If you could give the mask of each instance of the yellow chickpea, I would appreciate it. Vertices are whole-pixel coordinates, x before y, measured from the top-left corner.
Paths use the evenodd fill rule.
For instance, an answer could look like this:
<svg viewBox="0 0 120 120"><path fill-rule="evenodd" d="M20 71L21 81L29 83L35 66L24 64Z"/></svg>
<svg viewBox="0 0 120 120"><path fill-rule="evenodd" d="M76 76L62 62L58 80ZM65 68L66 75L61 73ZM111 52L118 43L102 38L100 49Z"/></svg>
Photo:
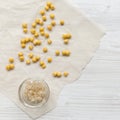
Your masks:
<svg viewBox="0 0 120 120"><path fill-rule="evenodd" d="M40 56L36 56L36 60L39 61L40 60Z"/></svg>
<svg viewBox="0 0 120 120"><path fill-rule="evenodd" d="M9 67L10 65L10 70L13 70L15 68L14 64L10 64Z"/></svg>
<svg viewBox="0 0 120 120"><path fill-rule="evenodd" d="M20 56L19 59L22 63L24 60L24 56Z"/></svg>
<svg viewBox="0 0 120 120"><path fill-rule="evenodd" d="M10 57L9 60L10 63L14 63L14 58Z"/></svg>
<svg viewBox="0 0 120 120"><path fill-rule="evenodd" d="M42 44L41 40L37 40L36 43L37 41L37 45L41 45Z"/></svg>
<svg viewBox="0 0 120 120"><path fill-rule="evenodd" d="M47 17L46 16L42 16L42 20L45 21L47 20Z"/></svg>
<svg viewBox="0 0 120 120"><path fill-rule="evenodd" d="M66 51L64 49L62 52L63 57L64 56L66 55Z"/></svg>
<svg viewBox="0 0 120 120"><path fill-rule="evenodd" d="M65 34L63 34L62 37L63 39L67 39L67 35Z"/></svg>
<svg viewBox="0 0 120 120"><path fill-rule="evenodd" d="M50 37L48 33L45 33L45 38L49 38Z"/></svg>
<svg viewBox="0 0 120 120"><path fill-rule="evenodd" d="M67 72L65 72L63 73L64 77L66 77L70 74Z"/></svg>
<svg viewBox="0 0 120 120"><path fill-rule="evenodd" d="M25 23L23 23L22 26L23 28L27 28L27 24Z"/></svg>
<svg viewBox="0 0 120 120"><path fill-rule="evenodd" d="M40 19L38 18L37 17L35 21L37 25L38 24L40 23Z"/></svg>
<svg viewBox="0 0 120 120"><path fill-rule="evenodd" d="M57 77L57 72L54 72L52 73L53 77Z"/></svg>
<svg viewBox="0 0 120 120"><path fill-rule="evenodd" d="M49 11L49 7L47 6L45 6L45 10L48 11Z"/></svg>
<svg viewBox="0 0 120 120"><path fill-rule="evenodd" d="M40 66L44 66L42 65L46 64L42 61L40 61Z"/></svg>
<svg viewBox="0 0 120 120"><path fill-rule="evenodd" d="M29 47L29 50L33 50L33 46L31 44Z"/></svg>
<svg viewBox="0 0 120 120"><path fill-rule="evenodd" d="M32 25L33 28L36 28L36 22L33 22Z"/></svg>
<svg viewBox="0 0 120 120"><path fill-rule="evenodd" d="M63 27L64 23L64 20L61 20L60 22L60 26L61 24Z"/></svg>
<svg viewBox="0 0 120 120"><path fill-rule="evenodd" d="M27 33L28 32L27 28L24 28L23 31L25 33Z"/></svg>
<svg viewBox="0 0 120 120"><path fill-rule="evenodd" d="M49 45L52 44L52 40L48 39L50 40L47 40L47 42Z"/></svg>
<svg viewBox="0 0 120 120"><path fill-rule="evenodd" d="M31 37L30 40L30 42L33 42L34 40L35 39Z"/></svg>
<svg viewBox="0 0 120 120"><path fill-rule="evenodd" d="M40 13L42 16L45 15L45 11L43 10L41 10Z"/></svg>
<svg viewBox="0 0 120 120"><path fill-rule="evenodd" d="M36 57L33 57L32 60L33 63L36 63L37 61Z"/></svg>
<svg viewBox="0 0 120 120"><path fill-rule="evenodd" d="M71 52L67 50L68 51L64 51L66 52L66 56L70 56Z"/></svg>
<svg viewBox="0 0 120 120"><path fill-rule="evenodd" d="M62 76L61 72L57 72L57 77L61 77Z"/></svg>
<svg viewBox="0 0 120 120"><path fill-rule="evenodd" d="M41 36L44 36L45 34L45 32L40 32Z"/></svg>
<svg viewBox="0 0 120 120"><path fill-rule="evenodd" d="M39 36L40 35L36 32L34 35L34 37L38 38Z"/></svg>
<svg viewBox="0 0 120 120"><path fill-rule="evenodd" d="M50 8L52 4L51 2L47 2L46 5Z"/></svg>
<svg viewBox="0 0 120 120"><path fill-rule="evenodd" d="M42 26L45 24L43 23L45 22L41 21L38 23Z"/></svg>
<svg viewBox="0 0 120 120"><path fill-rule="evenodd" d="M33 58L34 54L33 53L29 53L28 56L29 58Z"/></svg>
<svg viewBox="0 0 120 120"><path fill-rule="evenodd" d="M40 27L39 31L42 32L44 31L44 27Z"/></svg>
<svg viewBox="0 0 120 120"><path fill-rule="evenodd" d="M49 31L52 31L52 26L50 25L48 25L47 28Z"/></svg>
<svg viewBox="0 0 120 120"><path fill-rule="evenodd" d="M55 10L55 6L53 5L50 6L51 10Z"/></svg>
<svg viewBox="0 0 120 120"><path fill-rule="evenodd" d="M68 38L67 40L66 38L64 41L64 44L68 44L69 42Z"/></svg>
<svg viewBox="0 0 120 120"><path fill-rule="evenodd" d="M37 31L33 28L29 31L31 31L31 34L35 34L36 32Z"/></svg>
<svg viewBox="0 0 120 120"><path fill-rule="evenodd" d="M26 64L29 65L31 64L31 61L30 60L26 60Z"/></svg>
<svg viewBox="0 0 120 120"><path fill-rule="evenodd" d="M21 52L19 52L18 55L19 57L25 55Z"/></svg>
<svg viewBox="0 0 120 120"><path fill-rule="evenodd" d="M21 44L21 48L26 48L26 45L25 44Z"/></svg>
<svg viewBox="0 0 120 120"><path fill-rule="evenodd" d="M67 39L71 39L72 35L69 33L67 34L66 35Z"/></svg>
<svg viewBox="0 0 120 120"><path fill-rule="evenodd" d="M45 63L44 65L41 66L44 70L46 67Z"/></svg>
<svg viewBox="0 0 120 120"><path fill-rule="evenodd" d="M58 50L55 51L56 56L59 56L60 55L60 51Z"/></svg>
<svg viewBox="0 0 120 120"><path fill-rule="evenodd" d="M30 42L29 38L25 38L26 43Z"/></svg>
<svg viewBox="0 0 120 120"><path fill-rule="evenodd" d="M52 26L55 26L56 24L55 20L54 22L53 20L51 23Z"/></svg>
<svg viewBox="0 0 120 120"><path fill-rule="evenodd" d="M44 54L45 53L49 52L48 51L48 50L45 46L43 49Z"/></svg>
<svg viewBox="0 0 120 120"><path fill-rule="evenodd" d="M51 63L52 62L52 58L50 56L48 59L48 63Z"/></svg>
<svg viewBox="0 0 120 120"><path fill-rule="evenodd" d="M55 15L54 14L50 14L50 18L53 19L55 18Z"/></svg>
<svg viewBox="0 0 120 120"><path fill-rule="evenodd" d="M7 72L8 71L12 70L10 69L10 65L7 65L6 68Z"/></svg>
<svg viewBox="0 0 120 120"><path fill-rule="evenodd" d="M22 39L21 40L21 44L25 44L26 42L24 38Z"/></svg>
<svg viewBox="0 0 120 120"><path fill-rule="evenodd" d="M36 40L33 42L34 46L37 46L37 40Z"/></svg>

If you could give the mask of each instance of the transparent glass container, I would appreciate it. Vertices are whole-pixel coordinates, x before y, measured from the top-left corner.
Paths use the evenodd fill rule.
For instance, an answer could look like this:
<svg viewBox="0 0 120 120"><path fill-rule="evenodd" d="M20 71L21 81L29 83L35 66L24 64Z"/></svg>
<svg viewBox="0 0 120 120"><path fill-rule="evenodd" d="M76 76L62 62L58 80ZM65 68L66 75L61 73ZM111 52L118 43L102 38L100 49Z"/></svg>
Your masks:
<svg viewBox="0 0 120 120"><path fill-rule="evenodd" d="M48 84L44 81L46 80L42 80L29 78L29 79L24 80L20 86L18 92L20 101L21 101L23 105L27 107L31 107L35 108L37 107L41 107L48 101L50 93L50 90Z"/></svg>

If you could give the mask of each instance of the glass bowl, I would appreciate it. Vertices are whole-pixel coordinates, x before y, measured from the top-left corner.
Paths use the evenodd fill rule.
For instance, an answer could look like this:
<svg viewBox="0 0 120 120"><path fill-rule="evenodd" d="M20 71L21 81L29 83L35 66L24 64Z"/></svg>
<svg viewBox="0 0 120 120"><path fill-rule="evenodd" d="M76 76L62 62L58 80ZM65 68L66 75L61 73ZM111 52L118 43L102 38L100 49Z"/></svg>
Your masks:
<svg viewBox="0 0 120 120"><path fill-rule="evenodd" d="M18 91L20 102L21 100L22 104L28 107L40 107L42 106L48 101L50 93L50 90L48 84L44 81L46 80L42 80L29 78L29 79L24 80L20 86Z"/></svg>

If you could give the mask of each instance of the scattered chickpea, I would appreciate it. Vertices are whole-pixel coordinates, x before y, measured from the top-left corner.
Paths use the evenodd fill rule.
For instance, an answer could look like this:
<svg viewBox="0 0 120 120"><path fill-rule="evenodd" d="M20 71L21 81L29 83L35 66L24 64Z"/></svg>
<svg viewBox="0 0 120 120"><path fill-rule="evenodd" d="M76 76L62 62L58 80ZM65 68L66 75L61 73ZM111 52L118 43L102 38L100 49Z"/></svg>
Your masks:
<svg viewBox="0 0 120 120"><path fill-rule="evenodd" d="M37 40L36 40L33 42L34 46L37 46Z"/></svg>
<svg viewBox="0 0 120 120"><path fill-rule="evenodd" d="M43 49L44 54L45 53L49 52L48 51L48 50L45 46Z"/></svg>
<svg viewBox="0 0 120 120"><path fill-rule="evenodd" d="M64 41L64 44L68 44L69 42L68 38L67 40L66 38Z"/></svg>
<svg viewBox="0 0 120 120"><path fill-rule="evenodd" d="M31 31L31 34L35 34L36 32L37 31L33 28L29 31Z"/></svg>
<svg viewBox="0 0 120 120"><path fill-rule="evenodd" d="M27 33L28 32L27 28L24 28L23 31L25 33Z"/></svg>
<svg viewBox="0 0 120 120"><path fill-rule="evenodd" d="M49 11L49 7L47 6L45 6L45 10L48 11Z"/></svg>
<svg viewBox="0 0 120 120"><path fill-rule="evenodd" d="M42 61L40 61L40 66L44 66L42 65L46 64Z"/></svg>
<svg viewBox="0 0 120 120"><path fill-rule="evenodd" d="M39 36L40 35L36 32L34 35L34 37L38 38Z"/></svg>
<svg viewBox="0 0 120 120"><path fill-rule="evenodd" d="M26 64L29 65L31 64L31 61L30 60L26 60Z"/></svg>
<svg viewBox="0 0 120 120"><path fill-rule="evenodd" d="M51 10L55 10L55 6L53 5L50 6Z"/></svg>
<svg viewBox="0 0 120 120"><path fill-rule="evenodd" d="M51 63L52 62L52 58L50 56L48 59L48 63Z"/></svg>
<svg viewBox="0 0 120 120"><path fill-rule="evenodd" d="M47 40L47 42L49 45L52 44L52 40L48 39L50 40Z"/></svg>
<svg viewBox="0 0 120 120"><path fill-rule="evenodd" d="M66 77L70 74L67 72L65 72L63 73L64 77Z"/></svg>
<svg viewBox="0 0 120 120"><path fill-rule="evenodd" d="M33 57L32 60L33 63L36 63L37 61L36 57Z"/></svg>
<svg viewBox="0 0 120 120"><path fill-rule="evenodd" d="M34 40L35 39L31 37L30 40L30 42L33 42Z"/></svg>
<svg viewBox="0 0 120 120"><path fill-rule="evenodd" d="M25 48L27 46L25 44L21 44L21 48Z"/></svg>
<svg viewBox="0 0 120 120"><path fill-rule="evenodd" d="M70 56L71 52L70 54L70 51L66 50L63 50L62 53L63 56Z"/></svg>
<svg viewBox="0 0 120 120"><path fill-rule="evenodd" d="M71 39L72 35L69 33L66 35L67 39Z"/></svg>
<svg viewBox="0 0 120 120"><path fill-rule="evenodd" d="M55 20L54 22L53 20L51 23L52 26L55 26L56 24Z"/></svg>
<svg viewBox="0 0 120 120"><path fill-rule="evenodd" d="M45 32L40 32L41 36L44 36L45 34Z"/></svg>
<svg viewBox="0 0 120 120"><path fill-rule="evenodd" d="M33 46L31 44L29 47L29 50L33 50Z"/></svg>
<svg viewBox="0 0 120 120"><path fill-rule="evenodd" d="M40 13L42 16L45 15L45 11L43 10L41 10Z"/></svg>
<svg viewBox="0 0 120 120"><path fill-rule="evenodd" d="M45 33L45 38L49 38L50 37L48 33Z"/></svg>
<svg viewBox="0 0 120 120"><path fill-rule="evenodd" d="M22 63L24 60L24 56L20 56L19 59Z"/></svg>
<svg viewBox="0 0 120 120"><path fill-rule="evenodd" d="M37 40L36 39L37 45L41 45L42 44L41 40Z"/></svg>
<svg viewBox="0 0 120 120"><path fill-rule="evenodd" d="M25 23L23 23L22 26L23 28L27 28L27 24Z"/></svg>
<svg viewBox="0 0 120 120"><path fill-rule="evenodd" d="M33 22L32 25L33 28L36 28L36 22Z"/></svg>
<svg viewBox="0 0 120 120"><path fill-rule="evenodd" d="M50 14L50 18L53 19L55 18L55 15L54 14Z"/></svg>
<svg viewBox="0 0 120 120"><path fill-rule="evenodd" d="M39 31L42 32L44 32L44 27L40 27Z"/></svg>
<svg viewBox="0 0 120 120"><path fill-rule="evenodd" d="M46 16L42 16L42 20L45 21L47 20Z"/></svg>
<svg viewBox="0 0 120 120"><path fill-rule="evenodd" d="M61 72L57 72L56 74L58 78L59 76L59 79L62 75Z"/></svg>
<svg viewBox="0 0 120 120"><path fill-rule="evenodd" d="M10 63L14 63L14 58L10 57L9 60Z"/></svg>
<svg viewBox="0 0 120 120"><path fill-rule="evenodd" d="M43 23L45 22L41 21L38 23L42 26L45 24Z"/></svg>
<svg viewBox="0 0 120 120"><path fill-rule="evenodd" d="M15 68L14 64L11 64L9 65L11 70L13 70Z"/></svg>
<svg viewBox="0 0 120 120"><path fill-rule="evenodd" d="M36 56L36 60L39 61L40 60L40 56Z"/></svg>
<svg viewBox="0 0 120 120"><path fill-rule="evenodd" d="M29 58L33 58L34 54L33 56L33 53L29 53L28 56Z"/></svg>
<svg viewBox="0 0 120 120"><path fill-rule="evenodd" d="M54 72L52 73L53 77L57 77L57 72Z"/></svg>
<svg viewBox="0 0 120 120"><path fill-rule="evenodd" d="M19 52L18 55L20 57L24 55L22 52Z"/></svg>
<svg viewBox="0 0 120 120"><path fill-rule="evenodd" d="M44 70L46 67L45 63L44 65L41 66Z"/></svg>
<svg viewBox="0 0 120 120"><path fill-rule="evenodd" d="M48 25L47 28L49 31L52 31L52 26L50 25Z"/></svg>
<svg viewBox="0 0 120 120"><path fill-rule="evenodd" d="M40 19L38 18L37 17L35 21L37 25L38 24L40 23Z"/></svg>
<svg viewBox="0 0 120 120"><path fill-rule="evenodd" d="M8 71L12 70L10 69L10 65L7 65L6 68L7 72Z"/></svg>
<svg viewBox="0 0 120 120"><path fill-rule="evenodd" d="M58 50L55 51L56 56L59 56L60 55L60 51Z"/></svg>
<svg viewBox="0 0 120 120"><path fill-rule="evenodd" d="M47 2L46 5L50 8L52 4L51 2Z"/></svg>
<svg viewBox="0 0 120 120"><path fill-rule="evenodd" d="M26 40L25 39L21 39L21 44L25 44L26 42Z"/></svg>
<svg viewBox="0 0 120 120"><path fill-rule="evenodd" d="M30 39L29 38L25 38L26 43L30 42Z"/></svg>
<svg viewBox="0 0 120 120"><path fill-rule="evenodd" d="M60 26L61 24L63 27L64 23L64 20L61 20L60 22Z"/></svg>

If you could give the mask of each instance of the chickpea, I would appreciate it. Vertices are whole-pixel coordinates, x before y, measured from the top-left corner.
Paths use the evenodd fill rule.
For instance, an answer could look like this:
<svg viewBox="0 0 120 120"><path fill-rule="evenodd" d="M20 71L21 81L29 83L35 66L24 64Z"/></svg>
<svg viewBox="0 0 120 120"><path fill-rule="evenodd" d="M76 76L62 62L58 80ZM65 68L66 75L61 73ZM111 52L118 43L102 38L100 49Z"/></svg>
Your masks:
<svg viewBox="0 0 120 120"><path fill-rule="evenodd" d="M30 60L26 60L26 64L29 65L31 64L31 61Z"/></svg>
<svg viewBox="0 0 120 120"><path fill-rule="evenodd" d="M30 43L31 41L33 44L34 38L31 37L30 39Z"/></svg>
<svg viewBox="0 0 120 120"><path fill-rule="evenodd" d="M29 31L31 31L31 34L35 34L36 32L37 31L33 28Z"/></svg>
<svg viewBox="0 0 120 120"><path fill-rule="evenodd" d="M27 28L27 24L25 23L23 23L22 26L23 28Z"/></svg>
<svg viewBox="0 0 120 120"><path fill-rule="evenodd" d="M21 48L25 48L27 46L25 44L21 44Z"/></svg>
<svg viewBox="0 0 120 120"><path fill-rule="evenodd" d="M51 63L52 62L52 58L50 56L48 59L48 63Z"/></svg>
<svg viewBox="0 0 120 120"><path fill-rule="evenodd" d="M45 22L41 21L38 23L42 26L45 24L43 23Z"/></svg>
<svg viewBox="0 0 120 120"><path fill-rule="evenodd" d="M50 40L47 40L47 42L49 45L52 44L52 40L48 39Z"/></svg>
<svg viewBox="0 0 120 120"><path fill-rule="evenodd" d="M48 33L45 33L45 38L49 38L50 37Z"/></svg>
<svg viewBox="0 0 120 120"><path fill-rule="evenodd" d="M66 77L70 74L68 72L64 72L63 76L64 74L64 77Z"/></svg>
<svg viewBox="0 0 120 120"><path fill-rule="evenodd" d="M44 66L42 65L46 64L42 61L40 61L40 66Z"/></svg>
<svg viewBox="0 0 120 120"><path fill-rule="evenodd" d="M39 31L42 32L44 32L44 27L40 27Z"/></svg>
<svg viewBox="0 0 120 120"><path fill-rule="evenodd" d="M55 18L55 15L54 14L50 14L50 18L53 19Z"/></svg>
<svg viewBox="0 0 120 120"><path fill-rule="evenodd" d="M55 20L54 22L53 20L51 23L52 26L55 26L56 24Z"/></svg>
<svg viewBox="0 0 120 120"><path fill-rule="evenodd" d="M55 10L55 6L53 5L50 6L51 10Z"/></svg>
<svg viewBox="0 0 120 120"><path fill-rule="evenodd" d="M13 70L15 68L14 64L11 64L9 65L11 70Z"/></svg>
<svg viewBox="0 0 120 120"><path fill-rule="evenodd" d="M19 52L18 55L19 57L25 55L21 52Z"/></svg>
<svg viewBox="0 0 120 120"><path fill-rule="evenodd" d="M36 63L37 61L36 57L33 57L32 60L33 63Z"/></svg>
<svg viewBox="0 0 120 120"><path fill-rule="evenodd" d="M52 26L50 25L48 25L47 28L49 31L52 31Z"/></svg>
<svg viewBox="0 0 120 120"><path fill-rule="evenodd" d="M51 2L47 2L46 5L50 8L52 4Z"/></svg>
<svg viewBox="0 0 120 120"><path fill-rule="evenodd" d="M38 18L37 17L35 21L37 25L38 24L40 23L40 19Z"/></svg>
<svg viewBox="0 0 120 120"><path fill-rule="evenodd" d="M33 58L34 54L33 56L33 53L29 53L28 56L29 58Z"/></svg>
<svg viewBox="0 0 120 120"><path fill-rule="evenodd" d="M33 50L33 46L31 44L29 47L29 50Z"/></svg>
<svg viewBox="0 0 120 120"><path fill-rule="evenodd" d="M45 53L49 52L48 51L48 50L45 46L43 49L44 54Z"/></svg>
<svg viewBox="0 0 120 120"><path fill-rule="evenodd" d="M56 75L57 73L57 77L61 77L62 76L61 72L57 72Z"/></svg>
<svg viewBox="0 0 120 120"><path fill-rule="evenodd" d="M25 39L21 39L21 44L25 44L26 42L26 40Z"/></svg>
<svg viewBox="0 0 120 120"><path fill-rule="evenodd" d="M47 20L47 17L46 16L42 16L42 20L45 21Z"/></svg>
<svg viewBox="0 0 120 120"><path fill-rule="evenodd" d="M36 56L36 60L39 61L40 60L40 56Z"/></svg>
<svg viewBox="0 0 120 120"><path fill-rule="evenodd" d="M58 50L55 51L56 56L59 56L60 55L60 51Z"/></svg>
<svg viewBox="0 0 120 120"><path fill-rule="evenodd" d="M68 44L69 42L68 38L67 40L66 38L64 41L64 44Z"/></svg>
<svg viewBox="0 0 120 120"><path fill-rule="evenodd" d="M47 6L45 6L45 10L48 11L49 11L49 7Z"/></svg>
<svg viewBox="0 0 120 120"><path fill-rule="evenodd" d="M28 32L27 28L24 28L23 31L25 33L27 33Z"/></svg>
<svg viewBox="0 0 120 120"><path fill-rule="evenodd" d="M40 32L41 36L44 36L45 34L45 32Z"/></svg>
<svg viewBox="0 0 120 120"><path fill-rule="evenodd" d="M10 63L14 63L14 58L10 57L9 60Z"/></svg>
<svg viewBox="0 0 120 120"><path fill-rule="evenodd" d="M34 35L34 37L38 38L39 36L40 35L36 32Z"/></svg>
<svg viewBox="0 0 120 120"><path fill-rule="evenodd" d="M64 20L61 20L60 22L60 26L61 24L63 27L64 23Z"/></svg>
<svg viewBox="0 0 120 120"><path fill-rule="evenodd" d="M43 10L41 10L40 13L42 16L45 15L45 11Z"/></svg>
<svg viewBox="0 0 120 120"><path fill-rule="evenodd" d="M10 71L11 70L10 65L7 65L6 68L7 71Z"/></svg>
<svg viewBox="0 0 120 120"><path fill-rule="evenodd" d="M44 70L46 67L45 63L44 65L41 66Z"/></svg>
<svg viewBox="0 0 120 120"><path fill-rule="evenodd" d="M57 72L54 72L52 73L53 77L57 77Z"/></svg>
<svg viewBox="0 0 120 120"><path fill-rule="evenodd" d="M20 56L19 59L22 63L24 60L24 56Z"/></svg>
<svg viewBox="0 0 120 120"><path fill-rule="evenodd" d="M33 28L36 28L36 22L33 22L32 25Z"/></svg>

